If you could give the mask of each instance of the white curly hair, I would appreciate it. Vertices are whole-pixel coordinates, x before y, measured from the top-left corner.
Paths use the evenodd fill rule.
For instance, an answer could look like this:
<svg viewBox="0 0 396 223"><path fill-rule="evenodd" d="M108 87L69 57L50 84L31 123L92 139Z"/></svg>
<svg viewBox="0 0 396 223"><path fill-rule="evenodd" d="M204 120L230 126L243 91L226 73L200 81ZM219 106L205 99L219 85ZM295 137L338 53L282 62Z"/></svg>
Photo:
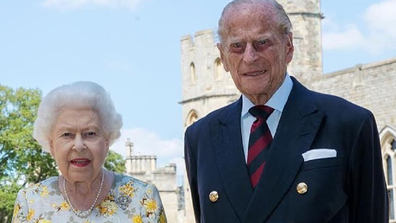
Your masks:
<svg viewBox="0 0 396 223"><path fill-rule="evenodd" d="M68 108L78 109L83 108L90 108L97 112L99 116L105 135L105 137L108 141L110 147L120 136L120 130L123 124L122 117L115 109L114 104L108 92L101 86L93 82L85 81L80 81L74 83L58 87L49 92L42 100L39 106L37 118L34 124L33 136L39 143L42 147L43 151L50 152L51 132L56 121L63 109Z"/></svg>

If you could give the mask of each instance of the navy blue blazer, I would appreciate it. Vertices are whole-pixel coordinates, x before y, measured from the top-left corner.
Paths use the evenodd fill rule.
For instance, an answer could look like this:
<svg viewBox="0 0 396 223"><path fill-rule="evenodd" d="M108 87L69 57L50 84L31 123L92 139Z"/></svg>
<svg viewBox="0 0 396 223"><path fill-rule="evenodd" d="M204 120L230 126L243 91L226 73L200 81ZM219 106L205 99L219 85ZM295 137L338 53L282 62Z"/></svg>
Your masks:
<svg viewBox="0 0 396 223"><path fill-rule="evenodd" d="M375 121L371 112L340 98L311 91L302 86L296 79L292 78L294 85L283 112L270 149L263 175L257 187L253 190L249 178L244 156L241 135L241 99L209 114L192 125L185 131L185 159L195 215L197 222L214 223L324 223L381 223L388 222L388 203L386 186L383 171L379 138ZM324 148L336 150L338 156L331 158L319 159L304 162L302 154L310 150ZM308 192L299 194L296 188L299 183L306 183ZM213 202L209 199L209 194L215 190L219 196L217 201Z"/></svg>

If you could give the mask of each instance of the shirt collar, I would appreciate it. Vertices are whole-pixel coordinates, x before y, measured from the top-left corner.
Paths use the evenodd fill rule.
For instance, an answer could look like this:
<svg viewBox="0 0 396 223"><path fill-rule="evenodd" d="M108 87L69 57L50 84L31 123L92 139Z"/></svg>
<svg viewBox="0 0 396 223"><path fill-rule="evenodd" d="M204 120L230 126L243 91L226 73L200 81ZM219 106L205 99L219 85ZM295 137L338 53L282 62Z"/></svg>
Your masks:
<svg viewBox="0 0 396 223"><path fill-rule="evenodd" d="M283 109L285 105L290 94L291 90L293 86L293 83L289 75L286 72L285 79L282 84L273 95L267 102L268 103L264 104L275 109L273 110L279 111L281 114L283 111ZM254 106L254 105L246 96L242 94L242 106L241 117L245 117L245 116L250 113L248 112L250 108Z"/></svg>

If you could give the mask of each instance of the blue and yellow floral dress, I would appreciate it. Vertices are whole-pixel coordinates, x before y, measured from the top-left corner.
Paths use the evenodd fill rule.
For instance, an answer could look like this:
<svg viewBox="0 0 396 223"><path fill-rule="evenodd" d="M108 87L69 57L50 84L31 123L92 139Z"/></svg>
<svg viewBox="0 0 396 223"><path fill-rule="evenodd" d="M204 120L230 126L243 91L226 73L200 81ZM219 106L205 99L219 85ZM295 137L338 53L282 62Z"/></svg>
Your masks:
<svg viewBox="0 0 396 223"><path fill-rule="evenodd" d="M51 177L31 187L19 191L14 209L13 218L13 223L23 222L46 223L122 223L130 222L133 223L167 223L163 206L157 188L152 184L148 184L129 176L116 174L111 188L106 198L98 205L94 209L90 215L86 218L80 218L75 215L59 190L58 181L58 177Z"/></svg>

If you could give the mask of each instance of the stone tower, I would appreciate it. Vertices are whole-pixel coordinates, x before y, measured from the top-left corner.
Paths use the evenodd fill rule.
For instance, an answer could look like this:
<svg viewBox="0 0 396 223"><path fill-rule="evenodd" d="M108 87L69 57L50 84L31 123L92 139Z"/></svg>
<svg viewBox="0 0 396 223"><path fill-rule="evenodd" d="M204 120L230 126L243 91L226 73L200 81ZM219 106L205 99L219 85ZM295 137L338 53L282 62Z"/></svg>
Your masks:
<svg viewBox="0 0 396 223"><path fill-rule="evenodd" d="M323 18L320 7L320 0L277 0L283 6L291 21L293 26L293 40L295 48L293 59L288 68L291 75L298 77L299 81L310 87L310 83L322 75L322 48L321 25L321 21Z"/></svg>
<svg viewBox="0 0 396 223"><path fill-rule="evenodd" d="M182 110L184 128L191 124L196 120L204 116L215 109L231 102L238 98L238 93L229 74L224 71L220 58L219 52L216 46L215 36L213 30L205 30L196 33L194 39L190 36L181 37L181 46L182 92L183 99L180 103L182 104Z"/></svg>
<svg viewBox="0 0 396 223"><path fill-rule="evenodd" d="M238 99L240 94L236 88L229 74L223 68L220 58L220 54L216 46L217 40L215 31L211 30L204 30L195 33L194 38L188 35L181 38L181 60L182 82L182 112L183 128L184 130L190 125L210 112L216 109L224 106ZM322 15L320 9L320 0L277 0L282 4L289 16L293 25L293 40L295 48L294 57L288 68L290 74L297 77L301 82L310 88L312 81L318 78L322 75L322 56L321 25ZM192 208L190 190L186 176L184 181L185 207L185 222L194 222L193 210Z"/></svg>

